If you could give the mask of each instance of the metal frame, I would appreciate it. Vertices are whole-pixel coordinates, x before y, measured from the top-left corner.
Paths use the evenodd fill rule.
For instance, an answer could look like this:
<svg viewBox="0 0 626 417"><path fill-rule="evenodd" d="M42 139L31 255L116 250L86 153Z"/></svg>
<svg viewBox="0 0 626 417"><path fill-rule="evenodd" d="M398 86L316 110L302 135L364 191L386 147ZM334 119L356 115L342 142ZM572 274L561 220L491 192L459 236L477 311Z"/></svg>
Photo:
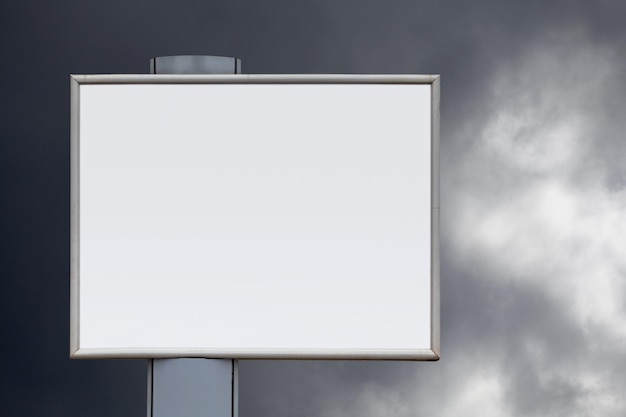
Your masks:
<svg viewBox="0 0 626 417"><path fill-rule="evenodd" d="M79 84L217 84L221 83L228 84L353 84L433 84L441 77L438 75L383 75L321 74L317 75L299 74L221 74L217 75L192 74L188 75L172 74L95 74L91 75L71 75L71 80Z"/></svg>
<svg viewBox="0 0 626 417"><path fill-rule="evenodd" d="M70 236L71 242L70 255L70 358L162 358L195 357L250 359L343 359L366 360L408 360L437 361L440 356L440 278L439 223L440 200L439 195L439 143L440 121L440 75L354 75L350 74L332 75L180 75L128 75L112 74L108 75L72 75L70 80L71 98L71 203ZM393 349L331 350L309 349L232 349L228 352L212 349L115 349L80 349L79 341L80 317L79 292L80 288L79 271L80 267L79 244L80 209L79 204L79 176L80 84L429 84L431 88L431 349Z"/></svg>

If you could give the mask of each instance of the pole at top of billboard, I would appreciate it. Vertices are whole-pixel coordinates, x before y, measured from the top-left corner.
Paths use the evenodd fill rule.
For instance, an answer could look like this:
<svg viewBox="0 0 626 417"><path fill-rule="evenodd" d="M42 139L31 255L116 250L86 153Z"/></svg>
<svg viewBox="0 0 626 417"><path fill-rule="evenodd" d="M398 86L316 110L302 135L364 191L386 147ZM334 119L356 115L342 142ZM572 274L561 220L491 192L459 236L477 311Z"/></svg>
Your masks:
<svg viewBox="0 0 626 417"><path fill-rule="evenodd" d="M235 359L178 358L176 359L149 359L148 364L147 417L194 417L202 415L213 417L238 417L238 365ZM236 58L217 56L185 55L187 56L171 56L155 57L150 60L150 74L241 74L241 60Z"/></svg>

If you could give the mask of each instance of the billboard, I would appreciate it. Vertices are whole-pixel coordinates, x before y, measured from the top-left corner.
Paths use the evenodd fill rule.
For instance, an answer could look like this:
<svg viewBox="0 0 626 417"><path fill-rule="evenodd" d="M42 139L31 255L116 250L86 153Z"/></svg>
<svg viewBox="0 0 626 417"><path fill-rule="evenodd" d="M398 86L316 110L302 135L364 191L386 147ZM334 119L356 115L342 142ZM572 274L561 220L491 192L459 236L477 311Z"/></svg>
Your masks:
<svg viewBox="0 0 626 417"><path fill-rule="evenodd" d="M71 77L71 313L70 356L77 358L160 358L165 357L438 360L439 356L438 148L439 134L439 77L419 75L75 75Z"/></svg>

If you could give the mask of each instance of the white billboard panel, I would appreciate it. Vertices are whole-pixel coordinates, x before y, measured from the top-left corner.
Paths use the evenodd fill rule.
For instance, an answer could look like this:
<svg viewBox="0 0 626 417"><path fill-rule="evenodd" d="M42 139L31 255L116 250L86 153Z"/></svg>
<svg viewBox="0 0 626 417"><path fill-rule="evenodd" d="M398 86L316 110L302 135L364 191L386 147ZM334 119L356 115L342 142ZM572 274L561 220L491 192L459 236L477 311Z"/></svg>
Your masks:
<svg viewBox="0 0 626 417"><path fill-rule="evenodd" d="M438 199L438 76L160 76L72 76L72 255L71 356L76 357L159 357L393 359L436 360L439 354Z"/></svg>

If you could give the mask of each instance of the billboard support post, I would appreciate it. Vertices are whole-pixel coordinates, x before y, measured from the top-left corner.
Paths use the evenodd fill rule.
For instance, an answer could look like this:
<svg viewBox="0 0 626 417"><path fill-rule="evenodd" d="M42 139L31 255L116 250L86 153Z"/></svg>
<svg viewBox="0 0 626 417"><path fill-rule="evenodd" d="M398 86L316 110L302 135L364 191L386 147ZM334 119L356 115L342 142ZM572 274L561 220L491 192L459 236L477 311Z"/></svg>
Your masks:
<svg viewBox="0 0 626 417"><path fill-rule="evenodd" d="M147 401L147 417L189 417L203 415L214 417L238 417L238 366L236 359L177 358L175 359L149 359L148 364ZM189 56L173 56L155 57L150 60L150 74L241 74L241 59L219 56Z"/></svg>

